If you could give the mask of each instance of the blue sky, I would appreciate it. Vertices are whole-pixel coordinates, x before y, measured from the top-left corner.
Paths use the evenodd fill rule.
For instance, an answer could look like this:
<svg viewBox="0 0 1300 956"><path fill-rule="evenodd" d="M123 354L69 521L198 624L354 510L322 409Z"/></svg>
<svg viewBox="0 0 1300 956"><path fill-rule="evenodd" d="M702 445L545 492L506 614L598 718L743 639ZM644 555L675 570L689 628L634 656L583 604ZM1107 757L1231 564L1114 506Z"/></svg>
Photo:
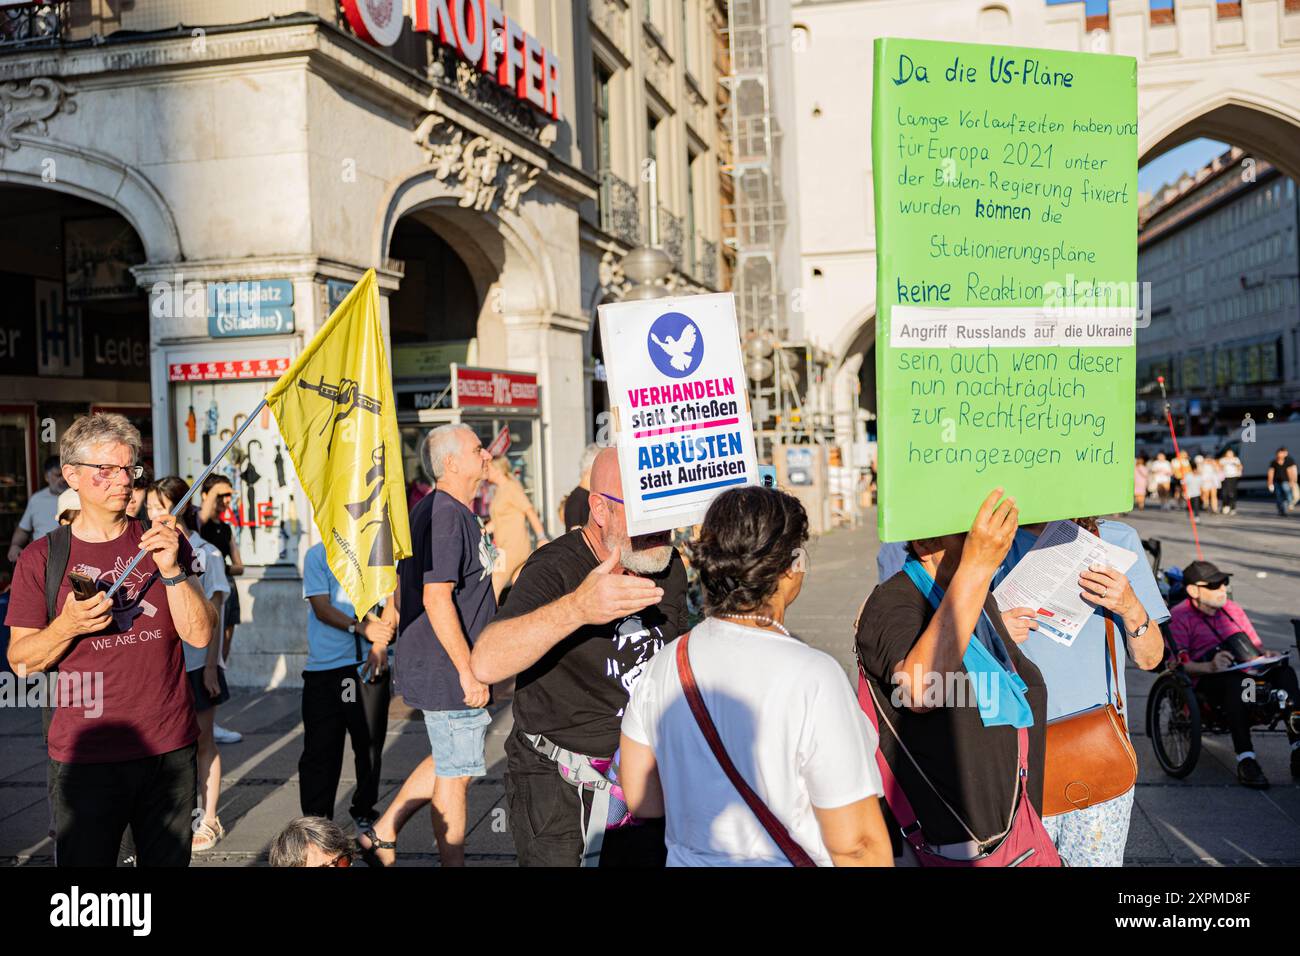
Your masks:
<svg viewBox="0 0 1300 956"><path fill-rule="evenodd" d="M1138 176L1139 192L1150 193L1165 184L1174 182L1184 172L1193 172L1227 149L1227 144L1204 138L1198 138L1166 152L1139 169Z"/></svg>
<svg viewBox="0 0 1300 956"><path fill-rule="evenodd" d="M1101 14L1107 12L1109 0L1085 0L1085 11L1089 15ZM1154 9L1167 9L1173 6L1174 0L1150 0L1150 7ZM1053 4L1065 2L1076 2L1076 0L1047 0L1048 4Z"/></svg>

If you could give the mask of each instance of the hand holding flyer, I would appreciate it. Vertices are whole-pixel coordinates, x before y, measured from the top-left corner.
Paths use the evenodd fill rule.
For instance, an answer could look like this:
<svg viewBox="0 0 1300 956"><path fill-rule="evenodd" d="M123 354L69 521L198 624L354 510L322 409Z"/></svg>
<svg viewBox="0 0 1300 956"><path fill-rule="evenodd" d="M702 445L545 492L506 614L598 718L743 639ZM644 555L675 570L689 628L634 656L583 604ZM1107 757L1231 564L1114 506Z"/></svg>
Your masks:
<svg viewBox="0 0 1300 956"><path fill-rule="evenodd" d="M1036 619L1041 633L1066 646L1072 644L1096 608L1084 599L1077 584L1080 575L1096 564L1104 564L1126 573L1138 556L1129 550L1110 544L1071 521L1059 520L1047 525L1032 548L993 592L1000 610L1023 606L1037 609Z"/></svg>

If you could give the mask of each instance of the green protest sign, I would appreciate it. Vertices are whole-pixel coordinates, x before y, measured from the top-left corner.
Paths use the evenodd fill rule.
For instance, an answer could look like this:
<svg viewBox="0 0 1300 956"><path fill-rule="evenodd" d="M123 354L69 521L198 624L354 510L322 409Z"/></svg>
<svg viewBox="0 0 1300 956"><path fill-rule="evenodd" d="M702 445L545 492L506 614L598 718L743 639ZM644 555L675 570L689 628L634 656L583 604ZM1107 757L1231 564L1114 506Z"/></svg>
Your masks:
<svg viewBox="0 0 1300 956"><path fill-rule="evenodd" d="M1142 304L1136 280L1137 168L1136 64L1132 58L1035 49L882 38L874 47L873 156L878 271L876 347L880 537L888 542L967 530L983 498L998 485L1017 499L1023 523L1127 511L1133 506L1135 330Z"/></svg>

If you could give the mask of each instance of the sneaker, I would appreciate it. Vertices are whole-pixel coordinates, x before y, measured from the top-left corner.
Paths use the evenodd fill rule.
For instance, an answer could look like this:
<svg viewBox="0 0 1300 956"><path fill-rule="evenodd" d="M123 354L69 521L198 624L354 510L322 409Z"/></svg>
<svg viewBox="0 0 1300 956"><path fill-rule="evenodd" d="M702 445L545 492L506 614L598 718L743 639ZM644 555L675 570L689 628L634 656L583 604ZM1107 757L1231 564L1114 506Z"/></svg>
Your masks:
<svg viewBox="0 0 1300 956"><path fill-rule="evenodd" d="M1258 789L1265 789L1269 787L1269 782L1255 758L1248 757L1237 762L1237 776L1239 784L1249 788Z"/></svg>
<svg viewBox="0 0 1300 956"><path fill-rule="evenodd" d="M352 818L357 834L373 829L377 818L363 815L361 816L352 816Z"/></svg>
<svg viewBox="0 0 1300 956"><path fill-rule="evenodd" d="M239 743L242 739L242 734L236 731L229 730L220 726L214 724L213 733L214 740L218 743L228 744Z"/></svg>

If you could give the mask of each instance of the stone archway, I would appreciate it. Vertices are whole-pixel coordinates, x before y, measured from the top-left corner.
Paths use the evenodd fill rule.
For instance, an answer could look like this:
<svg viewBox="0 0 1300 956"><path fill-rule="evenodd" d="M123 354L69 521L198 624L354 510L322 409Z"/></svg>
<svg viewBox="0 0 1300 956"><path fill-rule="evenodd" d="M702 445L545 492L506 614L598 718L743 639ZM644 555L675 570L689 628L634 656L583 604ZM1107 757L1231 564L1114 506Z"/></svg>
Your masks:
<svg viewBox="0 0 1300 956"><path fill-rule="evenodd" d="M18 149L0 149L0 182L62 192L100 204L122 215L135 230L144 246L148 262L172 263L184 259L179 232L170 208L153 184L136 170L125 165L106 153L61 143L45 137L14 134Z"/></svg>
<svg viewBox="0 0 1300 956"><path fill-rule="evenodd" d="M1160 103L1158 108L1145 112L1139 135L1139 165L1144 165L1159 155L1195 138L1206 137L1241 147L1249 154L1268 161L1292 179L1300 180L1300 107L1270 94L1238 89L1218 90L1208 84L1198 84ZM1156 112L1161 116L1158 122L1151 114Z"/></svg>
<svg viewBox="0 0 1300 956"><path fill-rule="evenodd" d="M399 179L385 198L372 240L373 261L382 262L386 257L397 222L405 216L417 216L451 243L469 268L480 293L498 315L544 317L556 309L557 295L554 271L544 253L544 239L524 217L503 208L492 213L461 207L461 192L438 178L432 168L425 166ZM499 291L494 294L493 283L497 283Z"/></svg>

